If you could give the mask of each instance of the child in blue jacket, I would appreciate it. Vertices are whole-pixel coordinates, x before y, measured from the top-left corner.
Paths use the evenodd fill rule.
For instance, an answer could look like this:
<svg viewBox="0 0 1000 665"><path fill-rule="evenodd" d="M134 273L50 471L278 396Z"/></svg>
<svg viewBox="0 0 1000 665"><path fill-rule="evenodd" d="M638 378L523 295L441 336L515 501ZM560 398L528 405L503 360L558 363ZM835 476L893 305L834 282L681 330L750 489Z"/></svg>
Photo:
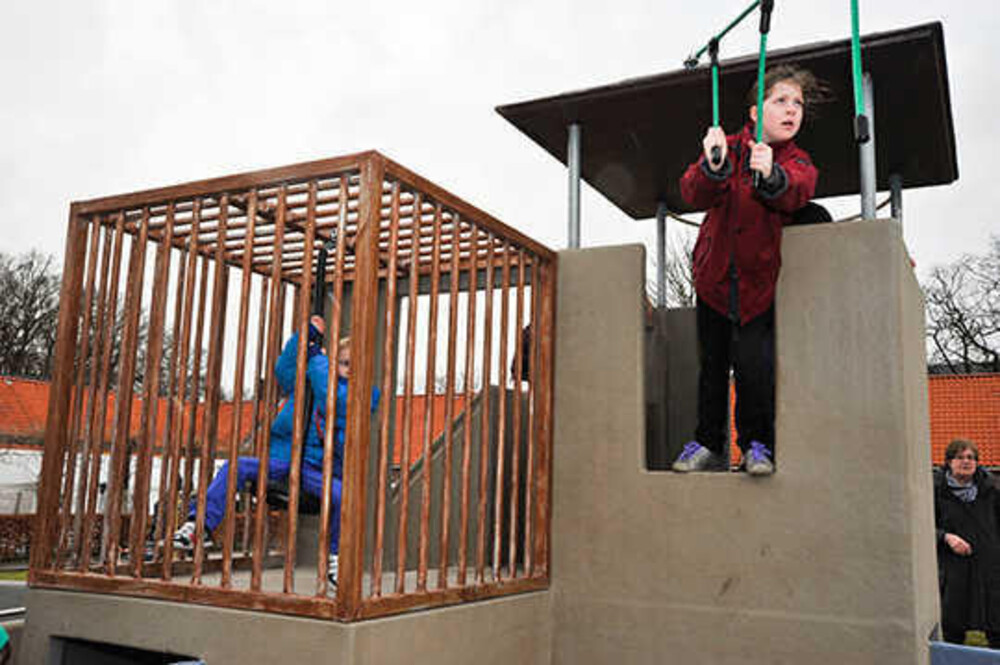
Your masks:
<svg viewBox="0 0 1000 665"><path fill-rule="evenodd" d="M324 324L322 317L311 317L307 365L307 384L312 393L313 405L306 431L300 480L301 490L308 495L320 497L322 492L325 419L325 407L327 402L329 361L321 346ZM298 337L297 333L292 335L284 347L275 367L276 379L281 390L289 396L272 424L268 468L268 480L280 482L288 477L291 469L291 450L294 431L294 390ZM337 362L337 393L334 429L334 464L331 488L330 535L328 577L332 585L336 585L340 522L345 425L351 360L349 338L344 338L338 343ZM209 486L206 495L206 536L220 524L225 514L227 497L228 462L223 464ZM175 548L193 550L196 527L195 521L197 502L192 501L186 521L173 536ZM244 487L248 481L256 484L259 476L259 460L255 457L239 457L237 465L237 487ZM373 388L371 412L377 409L380 394L378 388Z"/></svg>

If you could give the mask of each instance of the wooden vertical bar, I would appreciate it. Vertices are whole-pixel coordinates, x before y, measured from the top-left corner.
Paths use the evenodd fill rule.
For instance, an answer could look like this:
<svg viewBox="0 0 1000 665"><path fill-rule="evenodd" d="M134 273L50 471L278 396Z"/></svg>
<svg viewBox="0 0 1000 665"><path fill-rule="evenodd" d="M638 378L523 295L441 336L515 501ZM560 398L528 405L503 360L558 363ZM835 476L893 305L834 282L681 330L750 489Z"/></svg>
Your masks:
<svg viewBox="0 0 1000 665"><path fill-rule="evenodd" d="M304 247L303 268L298 290L296 318L298 337L294 398L294 423L291 454L291 466L289 474L288 524L284 578L284 593L294 592L294 572L296 556L296 539L303 456L312 414L307 411L307 401L313 410L318 407L307 395L308 390L311 394L313 389L311 383L307 383L308 355L308 335L313 279L313 262L315 231L315 213L316 183L310 181L306 225L304 231Z"/></svg>
<svg viewBox="0 0 1000 665"><path fill-rule="evenodd" d="M172 503L168 502L169 476L176 473L177 461L173 454L172 442L176 422L174 404L174 398L178 389L178 351L180 346L181 326L184 308L184 296L187 280L186 263L187 253L181 249L178 264L174 300L172 343L167 371L168 385L162 437L158 503L159 509L154 527L154 543L162 541L166 528L166 511L176 512L176 494ZM157 549L153 551L157 559L161 554Z"/></svg>
<svg viewBox="0 0 1000 665"><path fill-rule="evenodd" d="M70 524L73 519L73 498L81 437L86 368L89 357L91 366L94 362L90 341L91 316L92 316L100 223L99 217L95 215L90 219L90 246L83 289L84 302L83 309L83 321L80 329L77 350L76 380L72 400L71 430L68 443L69 447L66 459L63 483L63 511L60 528L60 545L57 552L56 567L60 567L71 536Z"/></svg>
<svg viewBox="0 0 1000 665"><path fill-rule="evenodd" d="M128 450L133 396L134 373L140 316L149 220L149 209L143 208L138 239L133 242L126 285L127 289L124 315L125 325L118 366L119 381L116 399L112 457L109 473L108 493L106 522L109 528L105 534L106 574L114 576L118 558L123 477L128 471L129 454Z"/></svg>
<svg viewBox="0 0 1000 665"><path fill-rule="evenodd" d="M154 448L156 444L161 361L167 287L170 267L170 256L174 227L174 208L171 202L166 210L166 226L158 247L154 267L154 278L146 357L146 368L144 378L144 397L141 411L138 458L137 463L130 544L132 572L134 577L142 577L143 547L147 530L149 487Z"/></svg>
<svg viewBox="0 0 1000 665"><path fill-rule="evenodd" d="M537 477L535 448L537 439L536 432L536 390L538 366L538 328L540 293L538 275L538 257L532 254L530 263L531 269L531 287L529 324L531 332L530 339L528 377L528 391L527 446L524 519L525 525L523 550L525 574L529 577L533 576L533 535L535 479ZM519 381L525 378L519 376Z"/></svg>
<svg viewBox="0 0 1000 665"><path fill-rule="evenodd" d="M407 341L406 346L406 366L403 413L400 420L402 429L401 474L399 520L397 541L396 593L400 594L405 592L405 569L408 546L408 517L410 484L411 448L415 372L416 340L416 329L418 321L419 282L420 276L420 230L422 218L422 203L421 194L416 192L413 199L411 234L412 239L409 265Z"/></svg>
<svg viewBox="0 0 1000 665"><path fill-rule="evenodd" d="M261 438L267 435L263 412L268 408L265 401L264 388L265 382L262 377L263 363L266 352L266 340L269 282L268 278L262 276L260 280L260 302L258 306L258 331L254 377L253 418L252 423L252 430L254 437L253 455L258 456Z"/></svg>
<svg viewBox="0 0 1000 665"><path fill-rule="evenodd" d="M77 207L74 203L70 208L62 282L60 292L60 308L53 365L56 369L53 376L45 430L45 450L41 470L38 518L31 555L30 576L51 566L53 550L57 538L60 477L68 438L73 360L79 322L80 291L85 259L87 225L77 214Z"/></svg>
<svg viewBox="0 0 1000 665"><path fill-rule="evenodd" d="M498 420L496 477L494 503L493 579L500 580L502 568L501 561L502 548L503 504L506 446L506 417L508 322L509 316L510 266L510 255L511 247L508 241L503 242L501 299L500 338L498 365L499 401L497 416ZM516 488L516 482L512 481L511 486L512 490ZM509 552L508 556L514 554Z"/></svg>
<svg viewBox="0 0 1000 665"><path fill-rule="evenodd" d="M439 545L440 557L438 588L442 589L447 588L448 550L450 535L452 449L454 425L455 375L459 275L458 262L460 247L459 241L461 222L460 216L456 213L451 216L452 227L451 236L451 250L449 270L449 315L444 422L445 429L442 492L440 541Z"/></svg>
<svg viewBox="0 0 1000 665"><path fill-rule="evenodd" d="M392 383L396 324L397 274L397 259L400 219L400 185L397 181L392 184L387 276L386 281L386 307L384 324L383 371L381 392L383 403L380 417L377 488L375 498L375 539L373 551L373 565L371 595L375 597L381 596L384 549L385 510L386 506L388 477L390 433L390 416L392 412L390 400L394 399L394 391Z"/></svg>
<svg viewBox="0 0 1000 665"><path fill-rule="evenodd" d="M90 371L88 383L87 410L84 417L85 427L81 465L81 475L77 484L77 504L74 525L73 541L76 547L75 558L79 566L83 552L82 540L85 536L83 528L88 507L87 499L89 494L91 463L94 440L96 405L98 385L98 373L101 363L105 334L102 316L106 309L107 293L113 235L110 227L105 227L103 248L101 253L100 282L95 306L96 312L94 323L94 347L90 357ZM78 570L86 570L83 566Z"/></svg>
<svg viewBox="0 0 1000 665"><path fill-rule="evenodd" d="M425 376L425 404L422 435L422 499L420 517L419 555L417 579L417 591L426 591L428 568L431 493L432 485L432 446L433 416L435 409L438 300L440 281L440 265L442 210L441 203L435 205L432 248L428 343L427 348L427 360Z"/></svg>
<svg viewBox="0 0 1000 665"><path fill-rule="evenodd" d="M521 411L521 407L523 352L521 338L524 325L523 321L525 266L525 252L521 249L517 253L518 267L518 278L516 294L516 304L514 340L515 345L513 374L512 407L512 448L510 477L511 481L508 548L509 552L509 577L516 578L517 544L517 521L519 513L519 505L518 494L520 482ZM525 493L529 490L525 486Z"/></svg>
<svg viewBox="0 0 1000 665"><path fill-rule="evenodd" d="M229 472L227 476L226 507L222 528L223 554L221 580L221 587L231 588L233 541L235 525L237 479L238 473L238 452L240 437L243 388L246 354L246 346L252 267L251 261L255 230L256 204L256 192L251 191L248 198L246 210L246 229L243 239L243 254L241 268L241 281L240 304L237 335L236 363L233 390L233 404L230 436L229 465Z"/></svg>
<svg viewBox="0 0 1000 665"><path fill-rule="evenodd" d="M162 577L165 581L172 578L172 562L173 534L176 528L176 511L180 464L182 457L181 447L185 431L185 412L190 413L187 418L192 436L195 430L198 395L197 368L192 377L188 377L189 350L197 273L198 245L201 211L201 201L196 199L193 204L191 232L188 238L186 250L187 267L183 271L186 275L182 300L183 304L180 338L175 340L175 349L179 347L179 365L177 374L180 384L172 394L171 407L177 425L170 438L170 458L174 461L167 480L168 487L166 504L169 508L165 514L165 530ZM207 261L203 265L201 301L204 301ZM189 488L182 494L187 514L189 496ZM185 474L189 470L193 461L189 454L185 464ZM185 409L185 405L193 396L194 406L189 410ZM198 328L201 329L202 307L199 312ZM196 354L200 355L200 331ZM196 361L193 366L199 367Z"/></svg>
<svg viewBox="0 0 1000 665"><path fill-rule="evenodd" d="M278 354L283 317L283 288L282 275L284 244L285 216L284 196L280 193L279 202L274 219L274 239L270 283L270 301L268 317L269 330L265 387L265 408L269 414L273 412L276 395L276 382L274 376L274 369ZM262 566L267 554L264 533L267 518L266 490L269 474L269 436L262 436L258 452L259 471L256 492L256 513L251 580L251 590L259 592L262 582ZM266 426L270 427L273 416L267 419Z"/></svg>
<svg viewBox="0 0 1000 665"><path fill-rule="evenodd" d="M495 238L493 232L487 232L487 240L486 275L484 313L483 341L483 378L481 403L482 415L480 433L480 456L479 493L477 505L477 560L476 569L478 582L482 584L485 580L486 537L487 523L487 496L488 466L490 454L491 429L489 411L491 387L490 383L492 359L492 334L495 249Z"/></svg>
<svg viewBox="0 0 1000 665"><path fill-rule="evenodd" d="M476 249L478 238L478 228L470 222L471 251L470 249L467 304L464 393L465 411L463 432L464 436L462 458L462 479L460 509L460 527L458 557L458 586L464 586L466 582L466 570L468 563L467 543L468 535L472 434L473 426L472 420L474 391L476 311L476 294L478 290L478 265Z"/></svg>
<svg viewBox="0 0 1000 665"><path fill-rule="evenodd" d="M374 153L363 160L361 168L361 189L355 249L355 272L351 350L352 366L347 408L340 559L340 581L338 587L338 612L342 618L356 618L362 607L362 590L367 468L371 423L370 415L374 372L374 352L378 297L378 247L382 185L386 166L382 157Z"/></svg>
<svg viewBox="0 0 1000 665"><path fill-rule="evenodd" d="M540 341L537 378L532 376L533 383L537 381L538 431L537 453L538 476L536 480L536 530L534 562L541 575L547 576L550 570L551 508L550 494L552 470L551 464L552 444L553 384L555 351L554 346L557 265L553 259L540 265L538 284L540 291L540 316L534 331Z"/></svg>
<svg viewBox="0 0 1000 665"><path fill-rule="evenodd" d="M346 405L338 405L338 382L337 367L339 360L342 302L344 282L344 269L347 246L346 242L348 207L346 203L339 208L334 264L333 305L328 328L327 347L332 355L328 363L328 387L326 403L315 407L324 409L325 419L322 494L320 498L320 529L318 546L317 595L326 596L329 582L327 575L329 567L330 514L332 510L339 510L340 506L333 508L331 501L331 489L333 481L336 420L337 408L346 409ZM343 174L339 180L339 187L345 202L349 197L349 178Z"/></svg>
<svg viewBox="0 0 1000 665"><path fill-rule="evenodd" d="M228 195L224 194L220 197L217 237L215 243L211 321L206 383L206 402L202 425L203 436L200 454L195 538L193 584L200 584L205 552L204 546L207 486L214 470L214 456L218 425L217 418L220 394L220 380L228 282L228 271L225 262L225 239L227 235L228 207Z"/></svg>
<svg viewBox="0 0 1000 665"><path fill-rule="evenodd" d="M93 417L94 436L91 446L91 468L88 491L88 508L84 517L83 532L80 545L83 549L81 553L82 570L89 570L92 553L93 527L98 499L98 489L104 442L104 435L106 424L106 409L110 379L110 369L112 346L112 335L117 319L117 303L124 238L124 213L118 213L116 217L113 256L111 263L110 292L105 306L101 330L101 344L102 353L99 374L99 385Z"/></svg>
<svg viewBox="0 0 1000 665"><path fill-rule="evenodd" d="M195 491L193 476L196 458L198 435L200 426L199 412L203 421L205 414L205 402L202 398L202 361L205 354L203 341L208 292L210 259L204 255L201 259L201 271L199 285L198 310L196 316L194 345L192 349L193 358L190 396L191 400L187 409L189 421L185 443L185 471L183 496L191 502L197 501L197 497L191 498Z"/></svg>

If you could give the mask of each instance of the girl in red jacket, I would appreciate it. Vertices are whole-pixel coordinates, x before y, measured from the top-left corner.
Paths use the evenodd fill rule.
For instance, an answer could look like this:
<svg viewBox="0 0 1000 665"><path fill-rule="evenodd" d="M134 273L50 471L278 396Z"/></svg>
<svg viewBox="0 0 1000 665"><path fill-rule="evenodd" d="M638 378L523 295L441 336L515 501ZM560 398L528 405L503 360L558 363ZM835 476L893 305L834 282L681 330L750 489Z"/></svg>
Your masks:
<svg viewBox="0 0 1000 665"><path fill-rule="evenodd" d="M792 214L811 200L818 175L808 155L792 141L800 128L807 103L822 95L823 88L809 72L788 65L772 68L765 77L765 96L762 113L756 107L756 84L748 96L750 121L740 133L726 137L720 127L710 127L704 136L702 156L687 169L680 183L682 196L690 205L708 209L693 252L700 365L696 440L689 442L672 466L678 472L728 469L727 427L729 372L732 367L736 385L736 424L746 472L751 475L768 475L774 472L774 292L780 266L782 227L792 221ZM754 122L762 122L762 142L754 142ZM712 161L715 148L719 161Z"/></svg>

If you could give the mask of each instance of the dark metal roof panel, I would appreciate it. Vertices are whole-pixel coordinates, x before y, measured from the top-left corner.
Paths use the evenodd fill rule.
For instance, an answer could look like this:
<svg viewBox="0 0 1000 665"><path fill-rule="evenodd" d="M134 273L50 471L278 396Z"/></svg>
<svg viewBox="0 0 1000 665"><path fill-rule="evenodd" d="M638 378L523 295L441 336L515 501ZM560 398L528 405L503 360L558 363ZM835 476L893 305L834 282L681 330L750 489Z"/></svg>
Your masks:
<svg viewBox="0 0 1000 665"><path fill-rule="evenodd" d="M664 200L672 211L693 211L680 197L678 179L687 165L698 156L702 136L711 119L710 69L704 65L575 92L497 107L499 113L565 165L568 123L577 122L582 125L582 174L585 180L631 217L639 219L654 217L658 201ZM959 178L942 25L937 22L900 30L863 36L862 59L874 82L876 152L879 189L888 189L889 174L900 173L906 188L946 184ZM768 66L791 62L808 69L831 85L834 99L821 107L818 115L805 123L795 142L809 152L820 171L817 198L859 192L858 150L853 138L853 97L849 40L841 40L768 52ZM720 112L723 127L732 134L747 120L745 95L756 79L757 56L722 61Z"/></svg>

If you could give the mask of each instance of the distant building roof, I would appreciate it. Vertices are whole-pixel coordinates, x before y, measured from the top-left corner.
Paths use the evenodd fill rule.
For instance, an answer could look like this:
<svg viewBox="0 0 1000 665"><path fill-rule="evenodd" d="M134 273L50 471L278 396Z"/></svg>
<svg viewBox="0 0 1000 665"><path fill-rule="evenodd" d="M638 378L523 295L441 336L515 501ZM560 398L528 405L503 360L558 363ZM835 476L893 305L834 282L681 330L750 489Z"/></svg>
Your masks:
<svg viewBox="0 0 1000 665"><path fill-rule="evenodd" d="M1000 466L1000 374L974 374L970 375L936 375L928 377L932 460L934 464L942 464L944 456L944 451L950 441L957 438L968 439L976 443L980 451L980 463L990 466Z"/></svg>
<svg viewBox="0 0 1000 665"><path fill-rule="evenodd" d="M16 447L41 448L44 442L50 384L46 381L16 377L0 376L0 448L12 448ZM221 402L219 407L218 426L218 451L227 450L232 432L234 402ZM134 397L130 418L129 437L134 439L138 438L141 426L143 400ZM245 401L240 411L240 440L248 436L253 423L252 402ZM115 393L109 393L105 417L104 439L106 446L110 441L115 411ZM159 398L156 405L157 441L163 437L168 403L165 398ZM197 433L202 431L204 408L202 403L198 408L196 421ZM86 416L88 402L85 398L83 405L81 419Z"/></svg>

